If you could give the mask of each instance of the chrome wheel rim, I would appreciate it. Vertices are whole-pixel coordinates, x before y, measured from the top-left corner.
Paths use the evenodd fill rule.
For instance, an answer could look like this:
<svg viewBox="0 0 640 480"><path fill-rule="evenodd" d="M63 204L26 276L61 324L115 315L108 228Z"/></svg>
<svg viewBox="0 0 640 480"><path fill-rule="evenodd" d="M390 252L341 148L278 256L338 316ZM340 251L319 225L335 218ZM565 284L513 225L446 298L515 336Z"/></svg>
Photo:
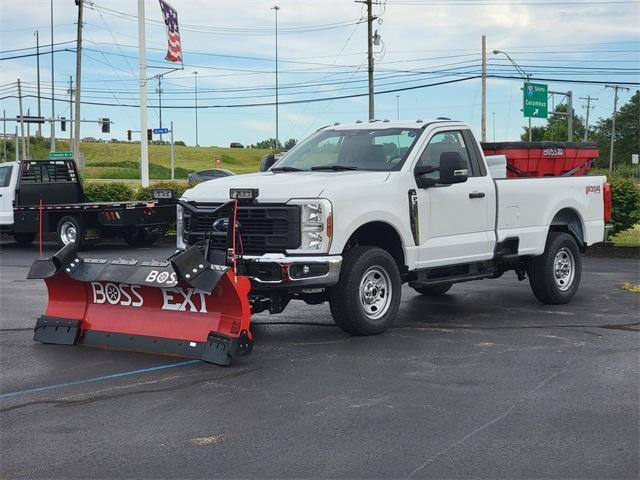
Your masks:
<svg viewBox="0 0 640 480"><path fill-rule="evenodd" d="M66 245L70 243L75 243L77 236L77 230L75 226L72 222L68 221L63 223L60 230L60 238L63 244Z"/></svg>
<svg viewBox="0 0 640 480"><path fill-rule="evenodd" d="M557 288L561 291L566 291L570 289L573 284L575 276L575 261L572 252L567 248L563 247L557 253L554 260L554 278Z"/></svg>
<svg viewBox="0 0 640 480"><path fill-rule="evenodd" d="M392 290L390 277L384 268L377 266L371 266L364 274L360 283L359 294L362 309L367 317L373 320L381 318L388 311L391 301Z"/></svg>

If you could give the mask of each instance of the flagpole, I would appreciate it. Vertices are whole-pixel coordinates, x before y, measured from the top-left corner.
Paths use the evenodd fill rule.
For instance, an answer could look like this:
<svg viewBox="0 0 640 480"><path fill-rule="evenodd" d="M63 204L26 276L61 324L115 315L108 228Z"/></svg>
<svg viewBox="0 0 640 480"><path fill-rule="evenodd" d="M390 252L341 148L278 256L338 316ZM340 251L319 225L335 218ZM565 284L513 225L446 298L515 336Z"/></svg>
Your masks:
<svg viewBox="0 0 640 480"><path fill-rule="evenodd" d="M139 54L140 108L140 123L141 147L140 151L141 173L141 183L142 187L149 187L148 152L147 125L147 89L146 66L145 22L145 11L144 0L138 0L138 20Z"/></svg>

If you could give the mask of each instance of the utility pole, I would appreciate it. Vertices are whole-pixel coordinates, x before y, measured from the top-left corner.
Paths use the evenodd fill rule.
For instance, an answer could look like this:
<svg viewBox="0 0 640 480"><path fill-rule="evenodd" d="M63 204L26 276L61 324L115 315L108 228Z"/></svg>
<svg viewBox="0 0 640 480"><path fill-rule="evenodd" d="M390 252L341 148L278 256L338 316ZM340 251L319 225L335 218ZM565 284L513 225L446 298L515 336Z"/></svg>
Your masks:
<svg viewBox="0 0 640 480"><path fill-rule="evenodd" d="M487 69L486 44L486 36L482 34L482 80L482 95L481 126L481 141L486 143L486 113L487 115L486 106L486 91Z"/></svg>
<svg viewBox="0 0 640 480"><path fill-rule="evenodd" d="M568 142L573 142L573 114L572 91L568 91L566 95L567 95L567 112L568 130L567 132Z"/></svg>
<svg viewBox="0 0 640 480"><path fill-rule="evenodd" d="M55 107L54 68L54 33L53 35L54 25L53 0L50 0L50 29L51 57L51 120L50 124L51 136L51 142L50 149L52 152L56 151L55 139Z"/></svg>
<svg viewBox="0 0 640 480"><path fill-rule="evenodd" d="M80 128L81 122L79 121L81 117L80 108L81 110L81 70L82 48L83 9L83 0L76 1L78 8L77 38L76 59L76 74L75 103L75 112L73 116L76 120L76 122L72 124L74 135L73 136L73 155L79 167L83 168L85 163L84 158L80 152Z"/></svg>
<svg viewBox="0 0 640 480"><path fill-rule="evenodd" d="M3 109L3 162L7 162L7 149L6 142L7 144L6 127L6 110Z"/></svg>
<svg viewBox="0 0 640 480"><path fill-rule="evenodd" d="M280 8L278 5L271 8L275 11L275 88L275 102L276 118L275 131L276 141L275 150L277 151L279 147L279 83L278 60L278 12Z"/></svg>
<svg viewBox="0 0 640 480"><path fill-rule="evenodd" d="M140 143L141 147L140 151L141 173L141 183L142 187L149 187L148 150L147 127L147 89L146 66L146 52L145 29L145 9L144 0L138 0L138 32L139 54L139 77L140 87L139 91L140 113L140 128L141 138ZM76 117L77 121L80 118Z"/></svg>
<svg viewBox="0 0 640 480"><path fill-rule="evenodd" d="M36 38L36 48L37 70L37 92L38 100L37 104L38 108L38 117L42 116L41 115L41 93L40 70L40 63L39 40L39 32L36 30L35 34ZM41 129L41 125L39 122L38 127L38 136L41 137L42 133Z"/></svg>
<svg viewBox="0 0 640 480"><path fill-rule="evenodd" d="M194 70L193 75L194 73L195 93L195 131L196 147L200 146L199 145L198 138L198 87L197 78L198 72Z"/></svg>
<svg viewBox="0 0 640 480"><path fill-rule="evenodd" d="M15 141L15 161L19 161L20 159L20 143L18 140L19 137L18 132L18 126L16 126L15 129L15 137L14 135Z"/></svg>
<svg viewBox="0 0 640 480"><path fill-rule="evenodd" d="M587 142L588 140L589 118L591 109L595 108L595 106L591 106L591 101L594 100L600 100L597 98L592 97L588 94L587 97L579 97L579 99L588 101L586 106L583 105L583 108L586 108L586 118L585 125L584 142Z"/></svg>
<svg viewBox="0 0 640 480"><path fill-rule="evenodd" d="M372 30L373 28L372 24L374 19L372 11L372 0L366 0L367 10L367 24L368 64L368 89L369 111L369 121L373 121L375 118L374 91L374 70L373 47L373 34Z"/></svg>
<svg viewBox="0 0 640 480"><path fill-rule="evenodd" d="M161 74L156 75L156 76L158 80L158 88L156 89L156 93L158 93L159 103L159 128L162 129L162 88L161 86L162 74ZM162 133L160 133L160 139L162 142Z"/></svg>
<svg viewBox="0 0 640 480"><path fill-rule="evenodd" d="M69 135L70 147L73 151L74 147L73 138L73 99L74 88L73 90L73 78L71 75L69 78L69 88L67 92L69 95L69 102L70 120Z"/></svg>
<svg viewBox="0 0 640 480"><path fill-rule="evenodd" d="M397 120L401 119L400 118L400 111L399 100L400 96L398 95L396 95L396 106Z"/></svg>
<svg viewBox="0 0 640 480"><path fill-rule="evenodd" d="M18 94L19 102L20 124L20 135L22 146L22 153L24 157L26 154L26 148L24 130L24 123L23 108L21 86L21 82L19 78L17 80ZM20 160L19 159L16 155L16 160ZM16 147L18 142L16 138Z"/></svg>
<svg viewBox="0 0 640 480"><path fill-rule="evenodd" d="M609 160L609 171L613 171L613 159L614 153L615 135L616 117L617 113L618 93L619 89L625 90L629 90L629 88L618 86L619 85L611 86L608 85L604 88L612 88L614 91L614 106L612 120L612 125L610 145Z"/></svg>
<svg viewBox="0 0 640 480"><path fill-rule="evenodd" d="M31 159L30 150L30 124L28 121L27 126L26 147L26 153L25 151L26 157L27 159ZM27 111L27 116L30 117L30 108L28 108Z"/></svg>

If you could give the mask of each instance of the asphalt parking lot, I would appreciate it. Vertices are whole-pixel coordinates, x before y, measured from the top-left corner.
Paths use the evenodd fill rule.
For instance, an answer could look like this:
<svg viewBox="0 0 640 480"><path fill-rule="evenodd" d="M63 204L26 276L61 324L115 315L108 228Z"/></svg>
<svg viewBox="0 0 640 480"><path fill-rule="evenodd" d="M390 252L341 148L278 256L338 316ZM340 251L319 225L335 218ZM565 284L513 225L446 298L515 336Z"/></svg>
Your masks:
<svg viewBox="0 0 640 480"><path fill-rule="evenodd" d="M4 237L0 249L0 477L5 478L291 478L639 478L639 296L619 287L625 281L640 283L637 259L585 258L582 285L572 304L555 307L541 305L533 298L527 282L518 282L512 272L499 279L457 285L443 298L422 298L406 286L396 326L381 337L351 338L334 326L327 307L292 303L282 316L254 316L254 352L227 369L195 361L140 354L33 343L31 329L46 305L45 283L25 279L38 248L21 249ZM99 246L84 257L165 258L172 250L171 245L135 250L117 244Z"/></svg>

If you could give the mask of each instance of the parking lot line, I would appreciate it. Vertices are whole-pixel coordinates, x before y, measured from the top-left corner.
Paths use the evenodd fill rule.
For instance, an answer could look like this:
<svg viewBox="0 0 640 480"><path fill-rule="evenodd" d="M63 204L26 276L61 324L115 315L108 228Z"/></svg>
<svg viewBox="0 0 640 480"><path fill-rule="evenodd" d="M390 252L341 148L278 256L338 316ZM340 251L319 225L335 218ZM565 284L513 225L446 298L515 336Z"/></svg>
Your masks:
<svg viewBox="0 0 640 480"><path fill-rule="evenodd" d="M36 393L64 387L90 383L128 376L129 376L183 366L199 363L202 361L200 360L190 360L181 362L168 364L152 367L122 372L85 379L33 388L0 394L0 399L8 398L32 393Z"/></svg>

